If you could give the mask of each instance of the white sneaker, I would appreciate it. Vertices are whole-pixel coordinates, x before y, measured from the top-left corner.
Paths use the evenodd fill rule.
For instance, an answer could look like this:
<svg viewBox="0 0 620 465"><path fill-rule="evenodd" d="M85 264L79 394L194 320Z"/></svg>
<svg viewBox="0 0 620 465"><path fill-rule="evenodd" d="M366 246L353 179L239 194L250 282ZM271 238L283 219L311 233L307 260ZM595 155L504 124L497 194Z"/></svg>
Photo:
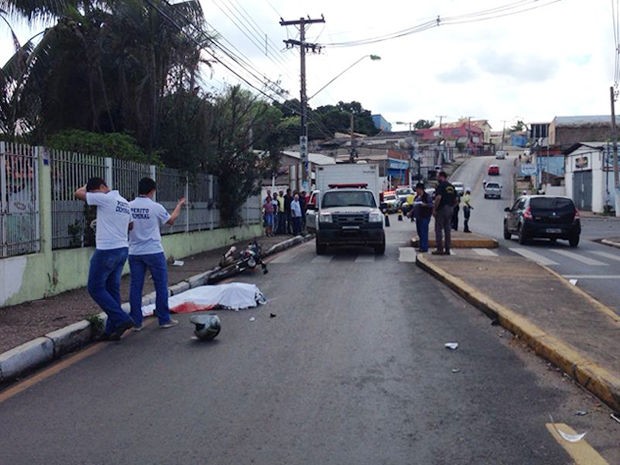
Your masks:
<svg viewBox="0 0 620 465"><path fill-rule="evenodd" d="M165 329L170 328L175 326L179 324L178 320L171 319L170 321L164 324L162 324L159 326L161 329Z"/></svg>

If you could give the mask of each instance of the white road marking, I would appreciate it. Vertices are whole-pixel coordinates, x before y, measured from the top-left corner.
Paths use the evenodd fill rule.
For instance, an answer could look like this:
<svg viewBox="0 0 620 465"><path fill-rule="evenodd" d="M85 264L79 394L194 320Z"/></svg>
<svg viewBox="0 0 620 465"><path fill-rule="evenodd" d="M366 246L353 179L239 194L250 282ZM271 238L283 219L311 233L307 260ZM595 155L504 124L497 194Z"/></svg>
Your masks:
<svg viewBox="0 0 620 465"><path fill-rule="evenodd" d="M568 279L605 279L616 280L620 279L620 275L561 275L564 277Z"/></svg>
<svg viewBox="0 0 620 465"><path fill-rule="evenodd" d="M399 247L399 262L415 262L416 260L416 252L414 248L412 247Z"/></svg>
<svg viewBox="0 0 620 465"><path fill-rule="evenodd" d="M605 258L613 260L620 261L620 255L618 254L612 254L607 252L597 251L592 251L592 253Z"/></svg>
<svg viewBox="0 0 620 465"><path fill-rule="evenodd" d="M528 249L522 248L508 248L512 251L539 264L547 266L552 265L558 265L558 263Z"/></svg>
<svg viewBox="0 0 620 465"><path fill-rule="evenodd" d="M483 256L498 256L497 252L493 250L485 248L473 248L472 250L477 254Z"/></svg>
<svg viewBox="0 0 620 465"><path fill-rule="evenodd" d="M592 259L583 255L573 252L562 250L557 250L555 249L551 251L575 260L590 266L608 266L608 264L597 260Z"/></svg>

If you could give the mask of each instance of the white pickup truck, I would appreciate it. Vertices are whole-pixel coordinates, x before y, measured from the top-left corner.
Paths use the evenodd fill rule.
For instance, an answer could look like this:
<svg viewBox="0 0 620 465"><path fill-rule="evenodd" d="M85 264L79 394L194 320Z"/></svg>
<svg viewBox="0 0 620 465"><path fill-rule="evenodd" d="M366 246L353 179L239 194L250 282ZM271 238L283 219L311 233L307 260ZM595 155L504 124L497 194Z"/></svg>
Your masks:
<svg viewBox="0 0 620 465"><path fill-rule="evenodd" d="M484 185L484 198L494 198L501 199L502 191L502 185L497 182L485 182Z"/></svg>

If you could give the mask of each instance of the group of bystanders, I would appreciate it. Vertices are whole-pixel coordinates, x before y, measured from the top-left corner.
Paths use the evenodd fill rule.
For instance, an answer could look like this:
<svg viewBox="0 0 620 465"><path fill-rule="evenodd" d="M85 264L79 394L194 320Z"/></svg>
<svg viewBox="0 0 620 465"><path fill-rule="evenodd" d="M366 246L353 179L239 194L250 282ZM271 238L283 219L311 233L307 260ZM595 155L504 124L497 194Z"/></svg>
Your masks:
<svg viewBox="0 0 620 465"><path fill-rule="evenodd" d="M287 189L285 194L283 190L272 194L268 189L262 205L263 221L266 236L271 236L278 234L288 234L299 235L305 228L305 217L307 198L305 191L300 192L296 191L292 192L291 189Z"/></svg>
<svg viewBox="0 0 620 465"><path fill-rule="evenodd" d="M454 187L448 180L446 172L440 171L438 175L438 182L433 199L425 190L425 185L421 182L416 185L416 192L413 202L413 206L410 211L412 219L415 220L419 239L418 253L428 252L429 243L428 236L431 216L435 218L435 238L436 248L431 254L436 255L450 255L451 245L451 229L458 230L458 218L460 198ZM470 233L469 222L472 209L470 192L468 189L463 197L464 232Z"/></svg>

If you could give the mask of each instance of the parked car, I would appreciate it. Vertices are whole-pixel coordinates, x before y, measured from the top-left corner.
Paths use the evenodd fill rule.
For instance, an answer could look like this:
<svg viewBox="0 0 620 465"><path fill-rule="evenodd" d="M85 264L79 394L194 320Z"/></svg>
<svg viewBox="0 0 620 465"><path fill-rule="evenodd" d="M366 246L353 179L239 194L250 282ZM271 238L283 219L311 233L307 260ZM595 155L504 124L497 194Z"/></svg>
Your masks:
<svg viewBox="0 0 620 465"><path fill-rule="evenodd" d="M414 190L410 187L398 187L396 190L396 194L400 200L401 204L407 200L407 196L414 194L415 194Z"/></svg>
<svg viewBox="0 0 620 465"><path fill-rule="evenodd" d="M548 238L554 241L558 239L568 240L570 247L577 247L580 239L581 227L579 213L571 198L560 196L530 195L518 197L512 207L505 208L504 225L504 238L508 240L515 233L518 237L519 243L524 244L533 238Z"/></svg>
<svg viewBox="0 0 620 465"><path fill-rule="evenodd" d="M397 212L400 207L401 202L395 191L383 191L383 203L386 207L388 213L393 213Z"/></svg>
<svg viewBox="0 0 620 465"><path fill-rule="evenodd" d="M488 175L500 175L499 165L489 165L488 170Z"/></svg>
<svg viewBox="0 0 620 465"><path fill-rule="evenodd" d="M460 196L463 196L464 192L464 184L463 182L455 181L453 182L451 182L451 183L455 189L456 193Z"/></svg>

